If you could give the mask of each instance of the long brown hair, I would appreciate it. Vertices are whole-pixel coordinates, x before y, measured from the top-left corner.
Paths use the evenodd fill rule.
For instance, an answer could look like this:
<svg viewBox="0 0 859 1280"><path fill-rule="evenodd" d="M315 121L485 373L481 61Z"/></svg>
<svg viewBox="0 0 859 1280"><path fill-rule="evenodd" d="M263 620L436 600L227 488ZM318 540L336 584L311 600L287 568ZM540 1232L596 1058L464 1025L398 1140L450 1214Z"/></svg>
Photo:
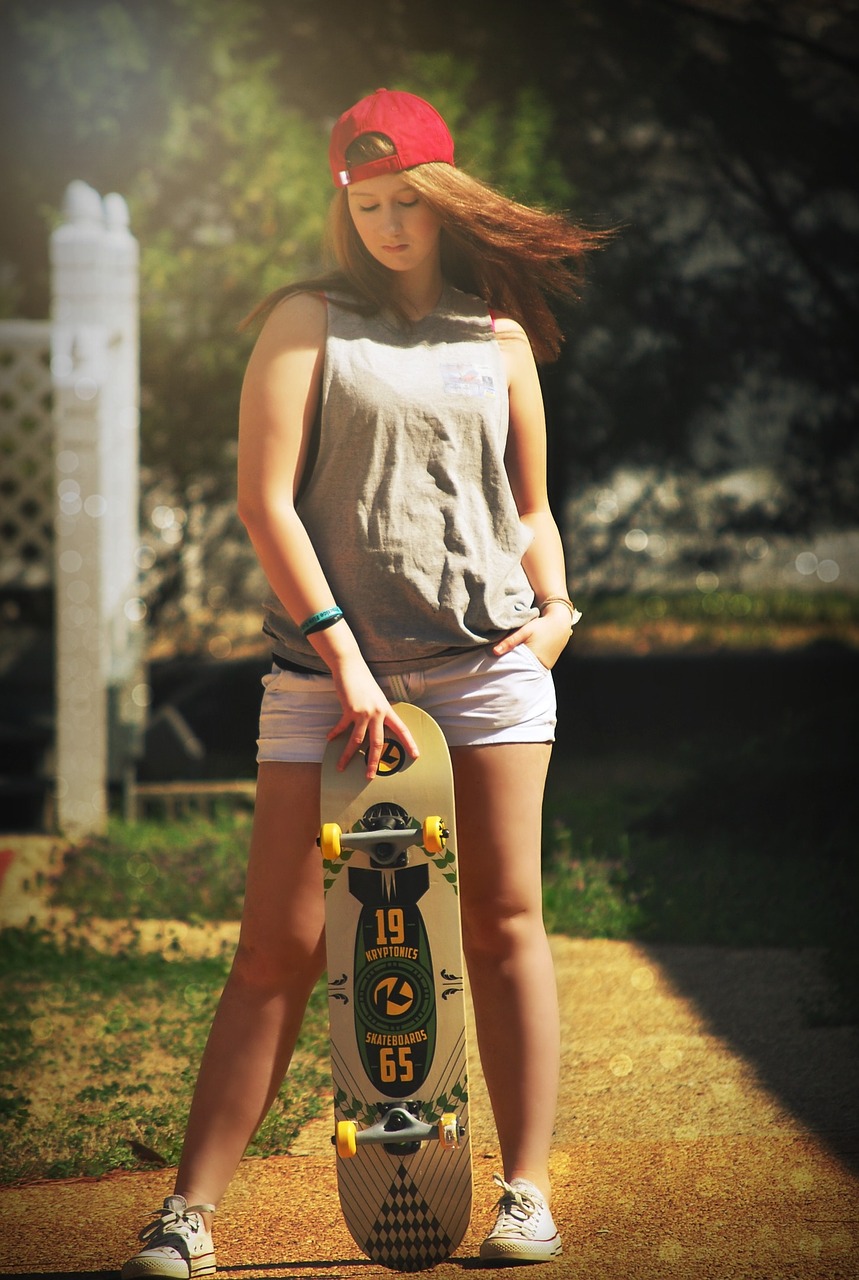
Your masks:
<svg viewBox="0 0 859 1280"><path fill-rule="evenodd" d="M538 363L556 359L564 337L548 302L576 299L580 294L585 253L600 246L611 233L584 229L574 224L566 215L519 203L451 165L432 162L403 171L403 178L441 218L441 264L444 277L458 289L481 296L491 310L509 314L525 328ZM284 286L266 297L241 324L243 328L267 314L284 298L300 292L334 291L359 312L370 314L382 309L392 309L406 325L409 321L394 295L395 275L374 259L361 242L349 211L346 190L339 190L330 207L326 236L326 251L337 267L325 275ZM359 139L362 160L392 153L391 141L381 135L366 135Z"/></svg>

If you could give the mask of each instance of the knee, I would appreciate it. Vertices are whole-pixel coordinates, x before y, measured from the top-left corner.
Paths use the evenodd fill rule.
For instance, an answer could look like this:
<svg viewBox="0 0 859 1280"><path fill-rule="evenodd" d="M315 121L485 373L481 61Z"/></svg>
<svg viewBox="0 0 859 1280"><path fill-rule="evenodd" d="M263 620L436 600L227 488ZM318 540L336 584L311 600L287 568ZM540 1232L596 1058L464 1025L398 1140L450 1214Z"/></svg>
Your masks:
<svg viewBox="0 0 859 1280"><path fill-rule="evenodd" d="M241 938L234 958L230 974L230 984L243 988L250 995L266 998L290 991L297 993L310 991L325 969L324 935L280 941L277 946L265 946Z"/></svg>
<svg viewBox="0 0 859 1280"><path fill-rule="evenodd" d="M523 949L531 945L537 936L545 937L541 913L517 906L501 907L482 904L469 909L462 909L463 950L469 963L477 962L482 965L501 965L520 954Z"/></svg>

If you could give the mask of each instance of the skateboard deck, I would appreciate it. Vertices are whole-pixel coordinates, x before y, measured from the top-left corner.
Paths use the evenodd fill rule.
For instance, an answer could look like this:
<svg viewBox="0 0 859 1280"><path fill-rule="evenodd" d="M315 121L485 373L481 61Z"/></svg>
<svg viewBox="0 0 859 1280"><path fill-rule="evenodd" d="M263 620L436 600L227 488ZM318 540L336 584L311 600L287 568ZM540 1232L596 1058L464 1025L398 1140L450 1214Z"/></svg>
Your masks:
<svg viewBox="0 0 859 1280"><path fill-rule="evenodd" d="M462 957L452 773L446 741L432 717L408 703L394 707L417 741L421 756L412 761L398 741L387 739L378 775L368 782L364 755L357 755L342 773L335 767L344 747L341 738L329 745L323 764L321 801L330 1027L338 1188L344 1218L355 1241L372 1260L398 1271L421 1271L445 1259L458 1246L469 1224L472 1191Z"/></svg>

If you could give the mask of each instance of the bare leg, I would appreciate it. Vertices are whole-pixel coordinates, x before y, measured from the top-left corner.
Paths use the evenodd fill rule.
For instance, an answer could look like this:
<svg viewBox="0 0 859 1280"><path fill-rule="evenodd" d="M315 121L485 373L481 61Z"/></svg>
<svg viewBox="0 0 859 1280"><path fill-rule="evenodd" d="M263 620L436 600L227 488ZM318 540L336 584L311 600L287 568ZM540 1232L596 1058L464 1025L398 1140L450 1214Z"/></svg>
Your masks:
<svg viewBox="0 0 859 1280"><path fill-rule="evenodd" d="M542 800L551 747L544 743L454 749L464 944L474 1002L479 1050L501 1145L505 1179L524 1177L549 1196L548 1160L556 1113L560 1057L559 1013L553 963L542 919L540 850Z"/></svg>
<svg viewBox="0 0 859 1280"><path fill-rule="evenodd" d="M175 1190L191 1204L219 1202L249 1142L274 1099L290 1061L310 993L325 964L321 859L314 844L319 822L319 767L311 764L266 763L260 767L240 941L203 1056L190 1113Z"/></svg>

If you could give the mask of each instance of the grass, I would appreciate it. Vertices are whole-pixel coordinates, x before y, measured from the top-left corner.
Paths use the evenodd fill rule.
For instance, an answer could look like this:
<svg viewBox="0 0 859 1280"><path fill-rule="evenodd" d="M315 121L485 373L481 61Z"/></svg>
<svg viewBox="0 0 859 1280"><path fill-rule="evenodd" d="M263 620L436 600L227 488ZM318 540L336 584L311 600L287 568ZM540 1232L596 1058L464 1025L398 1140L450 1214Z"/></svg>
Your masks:
<svg viewBox="0 0 859 1280"><path fill-rule="evenodd" d="M3 1034L0 1038L0 1182L97 1174L113 1170L177 1163L191 1091L210 1022L229 965L226 956L188 960L130 950L118 955L102 955L86 945L65 942L33 928L0 932L0 996L3 1008ZM285 1150L305 1123L327 1105L327 992L321 984L313 994L291 1072L248 1152L262 1156Z"/></svg>
<svg viewBox="0 0 859 1280"><path fill-rule="evenodd" d="M198 816L175 822L148 821L128 824L113 820L106 835L86 841L66 854L65 866L52 898L57 905L109 919L174 919L193 924L211 920L238 920L241 914L244 886L245 855L250 837L251 816L245 811L225 809L211 820Z"/></svg>
<svg viewBox="0 0 859 1280"><path fill-rule="evenodd" d="M704 651L793 648L822 641L856 646L859 642L859 595L841 592L773 591L750 594L718 590L703 592L669 592L639 596L626 593L593 595L580 601L585 615L577 641L582 651L599 652L618 647L641 652L669 650Z"/></svg>
<svg viewBox="0 0 859 1280"><path fill-rule="evenodd" d="M634 595L628 593L604 594L591 598L588 603L588 622L613 622L630 629L651 619L672 618L682 621L700 620L701 616L734 618L747 621L750 626L763 622L830 625L859 623L859 595L828 590L824 592L774 591L749 594L716 590L709 592L667 592L662 594Z"/></svg>

